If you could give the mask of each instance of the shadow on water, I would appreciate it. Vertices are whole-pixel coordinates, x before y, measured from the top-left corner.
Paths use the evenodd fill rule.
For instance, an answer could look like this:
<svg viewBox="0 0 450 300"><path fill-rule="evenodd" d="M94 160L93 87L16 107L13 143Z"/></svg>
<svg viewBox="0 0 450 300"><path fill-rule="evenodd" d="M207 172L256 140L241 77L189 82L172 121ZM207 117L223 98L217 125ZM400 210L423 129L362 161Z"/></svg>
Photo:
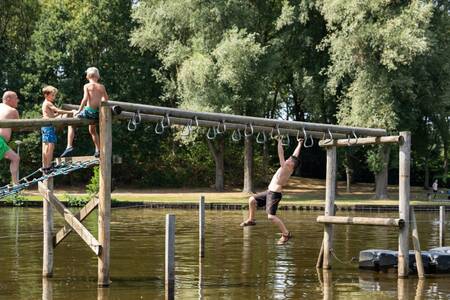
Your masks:
<svg viewBox="0 0 450 300"><path fill-rule="evenodd" d="M280 211L280 215L286 222L294 237L286 246L275 245L279 236L275 227L268 222L262 211L257 214L257 226L242 228L238 226L245 215L245 211L206 211L205 258L199 257L197 212L193 210L183 210L113 209L111 231L111 288L97 288L97 259L79 237L72 234L54 250L54 278L46 279L41 277L42 269L42 210L29 208L1 208L0 213L0 266L0 299L107 299L164 299L164 215L169 212L176 215L175 262L175 299L434 299L438 298L447 299L450 292L449 282L450 276L431 276L419 281L415 275L407 279L398 279L395 271L384 273L358 270L357 264L349 263L353 257L358 257L360 250L375 248L382 249L397 249L397 231L374 227L339 226L335 231L334 247L336 256L342 263L333 258L333 270L317 270L315 266L322 239L323 227L314 221L321 212ZM435 213L417 213L422 249L428 249L438 245L438 238ZM96 215L85 220L84 224L96 234ZM394 213L357 213L366 216L396 216ZM55 217L55 231L64 224L62 219Z"/></svg>

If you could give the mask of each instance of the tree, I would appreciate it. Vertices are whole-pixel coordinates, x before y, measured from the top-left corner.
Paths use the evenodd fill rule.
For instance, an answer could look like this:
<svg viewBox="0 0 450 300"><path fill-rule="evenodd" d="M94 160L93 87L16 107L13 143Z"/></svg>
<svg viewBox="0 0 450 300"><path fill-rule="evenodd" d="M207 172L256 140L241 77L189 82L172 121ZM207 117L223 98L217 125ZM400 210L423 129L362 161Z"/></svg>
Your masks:
<svg viewBox="0 0 450 300"><path fill-rule="evenodd" d="M369 127L381 127L391 131L401 127L403 120L410 119L414 112L409 109L411 105L416 106L412 91L413 79L410 72L410 66L418 56L423 55L429 49L428 28L433 9L433 5L421 1L401 2L389 2L378 0L366 2L356 1L324 1L317 1L321 11L327 23L328 34L323 43L322 47L328 47L331 63L327 71L328 77L328 91L339 99L339 111L337 116L340 124ZM389 156L389 147L380 147L369 153L368 158L376 179L376 198L387 198L387 175Z"/></svg>

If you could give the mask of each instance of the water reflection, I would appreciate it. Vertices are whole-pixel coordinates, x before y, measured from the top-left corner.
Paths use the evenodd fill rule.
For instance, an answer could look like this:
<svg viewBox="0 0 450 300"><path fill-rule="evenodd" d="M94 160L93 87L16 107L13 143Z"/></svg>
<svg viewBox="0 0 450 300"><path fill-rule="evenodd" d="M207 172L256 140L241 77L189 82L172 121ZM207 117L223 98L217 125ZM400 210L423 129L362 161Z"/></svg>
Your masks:
<svg viewBox="0 0 450 300"><path fill-rule="evenodd" d="M53 284L51 280L49 278L43 277L42 280L42 300L53 300Z"/></svg>
<svg viewBox="0 0 450 300"><path fill-rule="evenodd" d="M174 210L176 211L141 209L113 210L111 230L111 274L113 282L109 288L97 289L97 259L76 235L71 235L54 250L55 278L42 280L42 209L20 209L0 209L0 232L4 232L1 241L0 266L0 299L63 299L67 300L90 299L161 299L165 298L164 287L164 216L169 212L177 215L176 251L176 299L368 299L426 299L447 298L450 291L448 275L427 277L426 281L419 281L415 275L405 280L398 280L396 272L380 273L358 270L357 265L352 266L333 261L333 269L316 271L315 266L323 234L323 226L314 222L319 212L279 212L292 229L295 238L286 246L276 246L277 229L267 221L263 211L257 215L258 225L242 229L238 225L242 219L242 211L206 211L206 229L205 258L199 258L197 215L191 211ZM397 249L398 232L371 227L362 227L342 228L335 230L334 248L338 257L347 262L361 250L373 248ZM439 239L433 235L432 213L418 213L417 217L424 250L435 247ZM96 231L97 221L94 214L84 222L90 230ZM55 226L62 226L65 221L61 218L55 218ZM376 214L376 216L391 217L396 213Z"/></svg>

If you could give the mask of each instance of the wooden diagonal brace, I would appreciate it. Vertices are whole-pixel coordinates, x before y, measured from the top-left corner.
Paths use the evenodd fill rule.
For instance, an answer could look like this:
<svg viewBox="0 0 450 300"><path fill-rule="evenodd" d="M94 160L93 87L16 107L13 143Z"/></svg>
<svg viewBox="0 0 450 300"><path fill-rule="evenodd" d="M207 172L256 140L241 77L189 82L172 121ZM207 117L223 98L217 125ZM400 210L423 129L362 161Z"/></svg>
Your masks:
<svg viewBox="0 0 450 300"><path fill-rule="evenodd" d="M99 200L98 197L94 197L77 213L73 216L81 222L90 215L90 214L98 205ZM59 230L56 234L53 239L53 246L55 247L64 239L69 235L72 230L72 228L68 225L64 225L64 227Z"/></svg>
<svg viewBox="0 0 450 300"><path fill-rule="evenodd" d="M38 185L40 193L44 196L46 200L50 202L53 206L64 218L66 222L83 240L91 249L97 256L101 253L101 246L94 236L90 233L78 219L64 206L53 193L46 188L44 184L40 182Z"/></svg>

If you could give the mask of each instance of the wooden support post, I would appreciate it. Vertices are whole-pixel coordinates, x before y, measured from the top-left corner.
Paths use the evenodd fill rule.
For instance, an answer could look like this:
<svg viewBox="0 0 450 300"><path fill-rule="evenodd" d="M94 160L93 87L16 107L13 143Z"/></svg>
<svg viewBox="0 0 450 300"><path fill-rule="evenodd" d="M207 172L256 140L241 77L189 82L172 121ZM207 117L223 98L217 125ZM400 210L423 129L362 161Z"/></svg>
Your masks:
<svg viewBox="0 0 450 300"><path fill-rule="evenodd" d="M53 277L53 253L53 213L52 206L49 199L44 196L43 203L43 273L43 277ZM53 192L53 177L43 181L43 185L50 191Z"/></svg>
<svg viewBox="0 0 450 300"><path fill-rule="evenodd" d="M330 300L334 299L333 294L333 286L332 275L332 271L324 269L323 272L323 299L326 300Z"/></svg>
<svg viewBox="0 0 450 300"><path fill-rule="evenodd" d="M101 246L102 250L98 258L98 286L109 286L110 282L110 230L111 208L111 173L112 151L112 114L110 108L103 103L100 109L100 118L99 122L100 134L100 166L99 193L98 216L98 239Z"/></svg>
<svg viewBox="0 0 450 300"><path fill-rule="evenodd" d="M44 196L53 206L64 218L66 222L82 239L91 249L97 256L101 252L101 248L99 242L95 238L86 228L58 199L54 194L44 187L43 183L38 183L39 190ZM51 239L53 245L53 236Z"/></svg>
<svg viewBox="0 0 450 300"><path fill-rule="evenodd" d="M204 257L205 253L205 241L204 237L205 229L205 197L201 195L199 202L199 255L200 257Z"/></svg>
<svg viewBox="0 0 450 300"><path fill-rule="evenodd" d="M165 299L170 300L174 299L174 295L175 291L174 289L175 285L175 247L175 215L166 214L166 222L165 245Z"/></svg>
<svg viewBox="0 0 450 300"><path fill-rule="evenodd" d="M53 288L52 281L48 278L47 277L43 277L42 280L42 300L53 300Z"/></svg>
<svg viewBox="0 0 450 300"><path fill-rule="evenodd" d="M440 206L439 215L439 247L445 247L445 206Z"/></svg>
<svg viewBox="0 0 450 300"><path fill-rule="evenodd" d="M411 144L411 132L401 132L400 134L403 138L404 143L400 146L399 157L399 218L405 220L404 226L399 230L398 271L398 277L403 278L408 276L409 250L408 244L409 238L409 224L410 216L409 218L410 206L410 166Z"/></svg>
<svg viewBox="0 0 450 300"><path fill-rule="evenodd" d="M423 261L422 260L420 244L419 237L414 209L415 208L411 207L410 215L411 219L412 234L412 238L415 255L416 262L416 266L418 274L419 279L421 279L425 278L424 273Z"/></svg>
<svg viewBox="0 0 450 300"><path fill-rule="evenodd" d="M332 146L327 148L327 156L326 179L326 193L325 212L325 216L334 216L334 208L336 185L336 147ZM330 254L332 249L333 239L333 224L325 224L324 227L323 254L323 269L331 269L331 258Z"/></svg>

